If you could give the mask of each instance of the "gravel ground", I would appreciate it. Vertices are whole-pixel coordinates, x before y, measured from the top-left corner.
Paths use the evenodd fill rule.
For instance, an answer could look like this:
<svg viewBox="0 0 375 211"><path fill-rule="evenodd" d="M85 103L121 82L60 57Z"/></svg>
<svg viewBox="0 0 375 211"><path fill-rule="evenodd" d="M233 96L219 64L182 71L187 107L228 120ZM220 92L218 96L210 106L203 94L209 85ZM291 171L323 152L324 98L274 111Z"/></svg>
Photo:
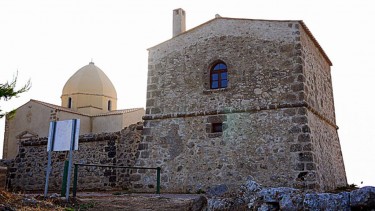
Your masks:
<svg viewBox="0 0 375 211"><path fill-rule="evenodd" d="M80 201L87 205L88 209L86 210L141 210L139 211L154 210L166 211L179 210L183 211L186 210L200 210L200 208L204 206L204 199L202 199L202 195L190 194L125 194L117 195L102 193L81 193L76 196Z"/></svg>

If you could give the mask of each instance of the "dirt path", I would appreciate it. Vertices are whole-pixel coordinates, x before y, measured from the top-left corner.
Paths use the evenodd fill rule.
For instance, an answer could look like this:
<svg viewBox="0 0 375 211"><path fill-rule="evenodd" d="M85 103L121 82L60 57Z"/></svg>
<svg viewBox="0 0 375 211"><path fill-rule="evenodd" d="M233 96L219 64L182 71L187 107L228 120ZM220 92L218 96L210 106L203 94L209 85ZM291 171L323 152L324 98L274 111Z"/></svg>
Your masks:
<svg viewBox="0 0 375 211"><path fill-rule="evenodd" d="M153 210L168 211L177 210L175 211L201 210L206 203L205 199L202 195L188 194L162 194L158 195L154 194L134 194L114 195L106 194L90 193L86 194L82 193L83 194L79 194L78 199L85 204L85 209L92 211L93 210L98 210L102 211L107 210L125 210L144 211Z"/></svg>

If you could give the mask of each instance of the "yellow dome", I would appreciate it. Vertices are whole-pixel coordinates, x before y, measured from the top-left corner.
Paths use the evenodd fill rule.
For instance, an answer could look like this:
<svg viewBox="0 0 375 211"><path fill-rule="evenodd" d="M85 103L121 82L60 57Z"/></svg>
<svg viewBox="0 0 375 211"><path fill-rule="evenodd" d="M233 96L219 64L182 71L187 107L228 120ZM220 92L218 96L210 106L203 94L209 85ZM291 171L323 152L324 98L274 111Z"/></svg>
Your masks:
<svg viewBox="0 0 375 211"><path fill-rule="evenodd" d="M105 73L92 62L78 70L66 83L63 89L63 95L70 94L75 94L79 93L88 94L102 95L114 98L117 98L117 93L112 83Z"/></svg>
<svg viewBox="0 0 375 211"><path fill-rule="evenodd" d="M101 113L116 109L117 99L117 93L112 83L105 73L92 62L78 70L73 76L71 76L64 86L61 98L62 98L62 106L74 109L75 110L81 110L88 114L92 114ZM96 111L91 111L94 109Z"/></svg>

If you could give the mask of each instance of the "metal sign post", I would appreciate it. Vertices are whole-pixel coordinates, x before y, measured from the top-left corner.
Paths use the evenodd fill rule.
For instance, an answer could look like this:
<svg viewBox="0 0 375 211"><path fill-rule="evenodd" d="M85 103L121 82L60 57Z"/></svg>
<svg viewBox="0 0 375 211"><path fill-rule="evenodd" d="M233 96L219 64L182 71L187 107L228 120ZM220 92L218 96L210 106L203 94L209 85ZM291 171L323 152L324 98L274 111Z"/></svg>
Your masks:
<svg viewBox="0 0 375 211"><path fill-rule="evenodd" d="M47 197L48 189L48 185L51 168L51 156L53 148L54 143L54 139L56 130L56 122L50 122L49 136L48 141L47 152L48 150L48 160L46 174L46 180L44 193L44 197Z"/></svg>
<svg viewBox="0 0 375 211"><path fill-rule="evenodd" d="M66 199L68 202L69 196L70 185L71 177L71 172L73 157L73 152L75 144L75 140L77 131L77 119L73 119L72 126L71 140L69 154L68 174L67 177L66 195Z"/></svg>
<svg viewBox="0 0 375 211"><path fill-rule="evenodd" d="M70 184L72 161L73 163L73 150L78 150L78 144L80 124L80 119L72 119L74 120L69 120L53 122L50 123L50 128L48 142L47 146L48 156L48 160L46 174L46 180L44 196L47 197L48 190L48 186L49 178L51 170L51 159L52 151L69 151L69 157L68 178L66 186L66 198L68 201L69 195Z"/></svg>

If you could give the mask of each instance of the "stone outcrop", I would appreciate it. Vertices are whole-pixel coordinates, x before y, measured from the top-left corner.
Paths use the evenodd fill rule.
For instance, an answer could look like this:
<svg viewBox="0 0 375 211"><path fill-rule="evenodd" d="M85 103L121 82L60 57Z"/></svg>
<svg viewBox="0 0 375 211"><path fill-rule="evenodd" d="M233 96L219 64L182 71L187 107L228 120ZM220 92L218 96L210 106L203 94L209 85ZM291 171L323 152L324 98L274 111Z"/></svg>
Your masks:
<svg viewBox="0 0 375 211"><path fill-rule="evenodd" d="M375 187L364 187L350 192L328 193L321 193L297 189L285 187L271 188L263 187L251 179L248 179L246 183L234 194L227 193L227 197L211 196L208 200L208 210L272 210L341 210L345 211L356 210L375 210Z"/></svg>

